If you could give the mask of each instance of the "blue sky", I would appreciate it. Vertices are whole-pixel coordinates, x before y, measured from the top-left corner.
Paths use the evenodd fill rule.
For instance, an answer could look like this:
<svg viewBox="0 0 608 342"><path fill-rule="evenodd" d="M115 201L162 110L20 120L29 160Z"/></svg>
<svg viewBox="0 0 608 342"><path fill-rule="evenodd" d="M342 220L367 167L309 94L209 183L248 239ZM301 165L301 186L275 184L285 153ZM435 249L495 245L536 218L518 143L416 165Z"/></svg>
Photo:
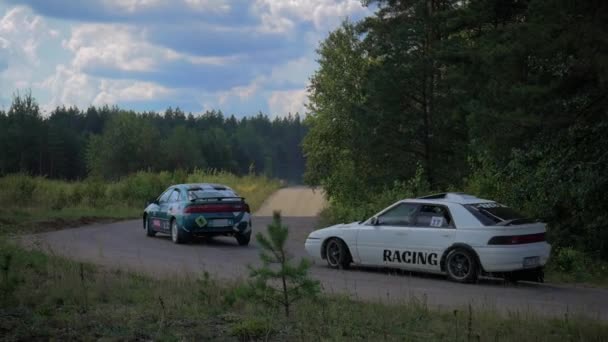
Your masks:
<svg viewBox="0 0 608 342"><path fill-rule="evenodd" d="M211 109L220 109L225 113L239 116L256 114L259 110L274 117L304 111L308 79L317 67L315 51L319 42L345 18L356 20L370 13L358 0L89 0L85 1L63 0L3 0L0 4L0 108L7 109L15 92L31 90L46 113L59 105L74 105L84 108L90 105L113 105L136 110L162 111L171 105L196 114Z"/></svg>

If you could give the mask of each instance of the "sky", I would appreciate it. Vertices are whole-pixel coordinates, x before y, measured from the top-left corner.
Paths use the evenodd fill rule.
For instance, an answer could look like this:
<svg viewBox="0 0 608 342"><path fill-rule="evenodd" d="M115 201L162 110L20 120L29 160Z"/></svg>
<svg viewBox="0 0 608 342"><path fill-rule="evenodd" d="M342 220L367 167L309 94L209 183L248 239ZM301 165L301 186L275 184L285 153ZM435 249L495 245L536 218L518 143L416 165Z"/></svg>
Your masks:
<svg viewBox="0 0 608 342"><path fill-rule="evenodd" d="M363 7L360 0L52 0L0 0L0 109L8 109L14 94L30 91L47 115L56 106L77 106L83 109L91 105L113 105L138 111L163 111L169 107L179 107L186 112L199 113L214 109L240 117L262 112L272 117L305 112L306 90L310 77L317 68L315 51L321 41L346 18L357 20L370 14L370 9Z"/></svg>

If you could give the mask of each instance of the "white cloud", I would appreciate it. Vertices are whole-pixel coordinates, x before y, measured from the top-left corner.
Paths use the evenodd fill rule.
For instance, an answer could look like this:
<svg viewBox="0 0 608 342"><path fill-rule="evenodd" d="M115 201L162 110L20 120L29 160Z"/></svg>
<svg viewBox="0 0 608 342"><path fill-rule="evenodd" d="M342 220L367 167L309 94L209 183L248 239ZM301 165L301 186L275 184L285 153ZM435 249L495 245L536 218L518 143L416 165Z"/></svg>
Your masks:
<svg viewBox="0 0 608 342"><path fill-rule="evenodd" d="M243 102L248 100L257 95L267 87L279 87L286 84L289 85L303 84L308 83L308 76L313 72L317 65L313 57L308 57L304 56L296 59L290 60L273 68L269 74L257 76L249 84L241 86L234 87L226 91L219 92L217 95L219 105L222 106L236 100ZM278 98L272 101L278 102Z"/></svg>
<svg viewBox="0 0 608 342"><path fill-rule="evenodd" d="M229 1L225 0L180 0L178 3L178 0L102 0L102 5L107 9L114 12L126 12L132 14L148 10L166 10L170 8L172 9L186 6L185 7L191 10L202 12L213 12L217 13L228 12L231 8Z"/></svg>
<svg viewBox="0 0 608 342"><path fill-rule="evenodd" d="M286 82L291 83L300 83L307 82L308 78L314 71L317 67L317 63L312 56L305 56L288 61L285 63L274 68L273 69L270 75L270 79L276 83L282 83Z"/></svg>
<svg viewBox="0 0 608 342"><path fill-rule="evenodd" d="M64 42L64 47L70 50L75 54L72 63L76 68L81 70L89 67L114 69L128 71L148 71L153 69L157 62L154 58L152 53L155 52L158 56L158 51L144 41L141 36L137 38L137 33L132 29L124 25L94 24L85 24L73 28L71 38Z"/></svg>
<svg viewBox="0 0 608 342"><path fill-rule="evenodd" d="M47 89L51 94L51 101L42 106L45 111L50 111L56 107L64 105L69 106L73 105L83 108L93 105L99 106L104 105L113 105L125 101L133 102L150 100L167 99L174 94L174 91L165 87L149 82L136 81L132 80L112 80L93 77L76 69L68 67L64 65L57 66L55 74L35 85L41 88Z"/></svg>
<svg viewBox="0 0 608 342"><path fill-rule="evenodd" d="M288 115L289 113L293 114L298 113L302 115L306 112L305 105L308 101L306 88L301 90L292 90L276 91L272 92L268 100L268 104L270 112L270 116L275 117Z"/></svg>
<svg viewBox="0 0 608 342"><path fill-rule="evenodd" d="M92 103L93 105L116 104L123 101L139 101L159 99L165 98L173 93L171 90L162 86L149 82L136 82L121 80L101 80L99 88L100 92L95 98Z"/></svg>
<svg viewBox="0 0 608 342"><path fill-rule="evenodd" d="M218 105L224 105L228 103L232 99L236 98L240 101L245 101L249 99L255 95L264 85L266 81L266 77L260 76L251 81L248 85L234 87L227 91L222 91L217 94L218 100Z"/></svg>
<svg viewBox="0 0 608 342"><path fill-rule="evenodd" d="M293 28L293 21L306 22L312 22L317 30L327 29L336 25L346 17L355 15L368 13L368 9L362 5L360 0L257 0L254 6L254 11L259 13L262 23L262 29L275 32L286 32Z"/></svg>
<svg viewBox="0 0 608 342"><path fill-rule="evenodd" d="M97 93L97 89L91 77L86 74L74 69L69 68L64 65L58 65L55 70L55 74L49 77L45 80L35 85L50 92L51 98L50 102L43 105L44 110L49 111L58 106L67 105L65 106L73 105L85 108L91 104L93 99Z"/></svg>
<svg viewBox="0 0 608 342"><path fill-rule="evenodd" d="M40 45L46 41L50 41L56 38L42 17L33 15L30 10L25 7L15 7L7 10L4 14L0 13L0 90L0 105L5 106L9 104L11 94L17 91L31 88L42 69L46 67L40 57Z"/></svg>
<svg viewBox="0 0 608 342"><path fill-rule="evenodd" d="M190 8L197 11L206 11L210 10L218 12L226 12L230 11L231 7L227 1L223 0L184 0L185 4Z"/></svg>
<svg viewBox="0 0 608 342"><path fill-rule="evenodd" d="M108 70L135 71L144 72L157 70L166 62L182 60L194 64L200 64L221 65L235 61L238 58L231 56L226 57L204 56L196 56L180 53L174 50L152 44L146 41L146 32L126 25L106 24L84 24L73 28L70 40L65 40L63 46L74 53L73 66L80 70L100 68Z"/></svg>
<svg viewBox="0 0 608 342"><path fill-rule="evenodd" d="M124 10L131 13L140 10L148 8L153 8L159 6L167 1L161 0L103 0L103 3L106 7L115 9Z"/></svg>
<svg viewBox="0 0 608 342"><path fill-rule="evenodd" d="M11 61L22 63L26 62L37 66L40 62L38 56L38 47L43 40L53 36L52 30L49 30L43 19L39 16L32 16L26 7L16 7L7 11L5 15L0 20L0 45L5 55L12 56Z"/></svg>

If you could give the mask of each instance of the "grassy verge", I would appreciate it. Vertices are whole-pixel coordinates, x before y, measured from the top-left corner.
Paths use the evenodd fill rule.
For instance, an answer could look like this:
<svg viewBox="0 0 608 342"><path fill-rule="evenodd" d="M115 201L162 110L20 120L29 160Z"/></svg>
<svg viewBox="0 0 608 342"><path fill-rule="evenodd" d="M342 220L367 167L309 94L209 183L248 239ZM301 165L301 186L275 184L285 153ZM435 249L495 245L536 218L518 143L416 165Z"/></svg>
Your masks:
<svg viewBox="0 0 608 342"><path fill-rule="evenodd" d="M156 197L171 184L205 182L225 184L233 188L242 196L246 198L253 211L257 210L268 196L281 186L278 181L259 176L249 176L239 177L228 173L209 171L197 171L189 173L179 172L165 172L156 173L140 172L114 182L107 182L96 179L91 179L75 182L66 182L18 174L0 178L0 234L9 233L35 232L80 225L98 221L114 220L139 217L148 200Z"/></svg>
<svg viewBox="0 0 608 342"><path fill-rule="evenodd" d="M123 219L136 218L140 216L141 208L116 207L95 208L83 206L69 207L56 210L41 208L23 208L19 209L11 208L0 209L0 235L5 234L17 234L42 232L81 226L92 223L105 222L111 222Z"/></svg>
<svg viewBox="0 0 608 342"><path fill-rule="evenodd" d="M526 314L501 315L495 312L466 308L449 312L431 309L419 301L390 305L357 302L344 297L326 297L301 302L295 307L291 319L285 321L281 312L243 298L242 285L218 283L206 276L175 278L168 280L154 280L143 276L98 268L33 251L28 251L3 243L0 247L0 335L6 340L90 340L102 338L112 340L277 340L285 341L336 340L350 341L354 339L371 340L472 341L553 341L557 340L598 341L608 339L608 325L604 322L574 317L547 318Z"/></svg>

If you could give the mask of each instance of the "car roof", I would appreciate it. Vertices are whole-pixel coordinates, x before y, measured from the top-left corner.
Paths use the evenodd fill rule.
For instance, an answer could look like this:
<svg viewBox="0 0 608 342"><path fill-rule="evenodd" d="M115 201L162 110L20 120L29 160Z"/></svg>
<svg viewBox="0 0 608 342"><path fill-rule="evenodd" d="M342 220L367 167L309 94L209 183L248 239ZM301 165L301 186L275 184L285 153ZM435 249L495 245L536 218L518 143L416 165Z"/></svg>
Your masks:
<svg viewBox="0 0 608 342"><path fill-rule="evenodd" d="M445 193L441 193L420 197L413 199L405 199L404 202L415 202L420 203L439 204L448 202L449 203L468 204L488 202L493 202L495 201L480 198L476 197L476 196L460 192L447 192Z"/></svg>

